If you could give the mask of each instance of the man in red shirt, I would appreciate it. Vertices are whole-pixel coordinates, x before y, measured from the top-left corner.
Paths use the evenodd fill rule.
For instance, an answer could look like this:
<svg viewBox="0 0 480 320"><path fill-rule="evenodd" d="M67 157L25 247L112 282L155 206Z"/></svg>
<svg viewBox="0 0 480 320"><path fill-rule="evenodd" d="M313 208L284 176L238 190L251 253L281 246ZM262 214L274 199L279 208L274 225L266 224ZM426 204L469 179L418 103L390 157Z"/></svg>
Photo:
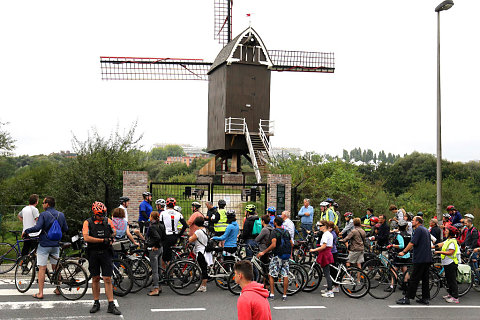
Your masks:
<svg viewBox="0 0 480 320"><path fill-rule="evenodd" d="M237 303L237 312L239 320L272 320L271 312L269 303L267 299L269 295L268 290L264 289L263 285L253 281L253 270L251 262L247 260L243 260L236 263L234 267L235 277L235 282L240 285L242 291Z"/></svg>

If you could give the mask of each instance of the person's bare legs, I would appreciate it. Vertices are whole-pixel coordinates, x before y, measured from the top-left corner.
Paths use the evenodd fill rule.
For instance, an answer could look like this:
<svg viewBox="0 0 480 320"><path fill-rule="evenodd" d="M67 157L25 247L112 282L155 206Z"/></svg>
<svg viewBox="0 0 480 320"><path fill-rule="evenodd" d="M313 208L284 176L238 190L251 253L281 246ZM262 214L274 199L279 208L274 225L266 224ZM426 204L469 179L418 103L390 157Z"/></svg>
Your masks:
<svg viewBox="0 0 480 320"><path fill-rule="evenodd" d="M103 277L103 279L105 287L105 291L107 298L108 302L113 302L113 286L112 282L111 277ZM99 287L98 285L98 291L99 289L100 285Z"/></svg>
<svg viewBox="0 0 480 320"><path fill-rule="evenodd" d="M283 296L286 296L287 295L288 283L288 277L284 277L283 280Z"/></svg>
<svg viewBox="0 0 480 320"><path fill-rule="evenodd" d="M48 266L38 266L39 270L38 275L38 283L39 291L35 296L40 299L43 298L44 282L45 282L46 268Z"/></svg>
<svg viewBox="0 0 480 320"><path fill-rule="evenodd" d="M93 299L95 300L99 300L100 294L100 276L93 276L92 279L92 287Z"/></svg>
<svg viewBox="0 0 480 320"><path fill-rule="evenodd" d="M273 297L274 293L274 279L273 277L269 275L270 291L270 293Z"/></svg>

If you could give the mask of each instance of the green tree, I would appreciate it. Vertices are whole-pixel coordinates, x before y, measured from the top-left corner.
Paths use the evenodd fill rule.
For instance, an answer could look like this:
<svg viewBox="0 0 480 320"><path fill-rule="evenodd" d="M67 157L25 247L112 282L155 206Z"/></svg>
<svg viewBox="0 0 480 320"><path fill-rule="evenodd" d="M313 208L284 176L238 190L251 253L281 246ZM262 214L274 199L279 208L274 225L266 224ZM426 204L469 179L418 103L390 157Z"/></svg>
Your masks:
<svg viewBox="0 0 480 320"><path fill-rule="evenodd" d="M178 145L166 145L165 147L161 147L153 148L150 152L150 158L156 160L165 160L170 156L185 156L185 154L182 147Z"/></svg>
<svg viewBox="0 0 480 320"><path fill-rule="evenodd" d="M11 137L10 133L3 128L3 127L7 125L9 123L4 123L0 121L0 156L3 155L9 155L11 152L15 147L14 142L15 144L15 140Z"/></svg>

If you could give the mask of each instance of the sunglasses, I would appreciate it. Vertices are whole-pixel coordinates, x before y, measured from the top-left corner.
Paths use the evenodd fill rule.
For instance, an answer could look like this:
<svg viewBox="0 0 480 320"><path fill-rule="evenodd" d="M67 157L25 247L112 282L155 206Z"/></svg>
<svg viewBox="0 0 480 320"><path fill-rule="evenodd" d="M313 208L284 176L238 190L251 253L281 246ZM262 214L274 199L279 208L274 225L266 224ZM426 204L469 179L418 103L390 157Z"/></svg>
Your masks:
<svg viewBox="0 0 480 320"><path fill-rule="evenodd" d="M322 227L326 225L320 224L319 227Z"/></svg>

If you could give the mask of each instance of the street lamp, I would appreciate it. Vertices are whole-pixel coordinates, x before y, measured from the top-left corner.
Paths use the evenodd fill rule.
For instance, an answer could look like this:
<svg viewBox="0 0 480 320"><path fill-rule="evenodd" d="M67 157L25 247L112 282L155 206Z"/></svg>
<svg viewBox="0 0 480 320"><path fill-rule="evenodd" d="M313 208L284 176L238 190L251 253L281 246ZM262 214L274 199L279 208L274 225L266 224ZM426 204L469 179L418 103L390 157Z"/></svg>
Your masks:
<svg viewBox="0 0 480 320"><path fill-rule="evenodd" d="M442 218L442 172L441 163L442 159L441 138L441 96L440 73L440 12L450 9L455 3L451 0L446 0L441 3L435 8L435 12L437 12L437 171L436 169L437 177L437 201L436 210L437 218L440 222Z"/></svg>

